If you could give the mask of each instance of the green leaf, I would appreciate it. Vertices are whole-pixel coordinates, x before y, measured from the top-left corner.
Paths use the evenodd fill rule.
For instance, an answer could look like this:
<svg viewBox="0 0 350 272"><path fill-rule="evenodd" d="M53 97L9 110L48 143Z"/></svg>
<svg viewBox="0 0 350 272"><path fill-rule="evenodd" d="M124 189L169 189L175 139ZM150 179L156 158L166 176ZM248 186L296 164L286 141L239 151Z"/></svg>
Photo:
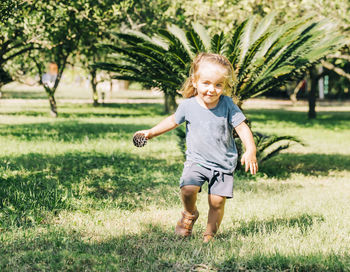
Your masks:
<svg viewBox="0 0 350 272"><path fill-rule="evenodd" d="M196 23L192 23L193 30L197 33L200 38L202 42L204 51L209 51L211 43L211 40L209 36L207 31L204 26L197 22Z"/></svg>
<svg viewBox="0 0 350 272"><path fill-rule="evenodd" d="M212 37L211 42L210 51L214 53L220 54L224 54L225 48L225 43L224 34L222 31L220 34L216 34Z"/></svg>
<svg viewBox="0 0 350 272"><path fill-rule="evenodd" d="M190 44L191 50L194 54L195 55L199 54L201 52L205 52L206 50L202 41L200 38L200 36L193 30L189 30L191 31L186 32L186 36L189 44Z"/></svg>
<svg viewBox="0 0 350 272"><path fill-rule="evenodd" d="M167 28L169 32L179 39L183 46L191 57L191 59L194 55L191 50L190 45L189 45L186 37L186 33L181 29L175 25L168 25Z"/></svg>

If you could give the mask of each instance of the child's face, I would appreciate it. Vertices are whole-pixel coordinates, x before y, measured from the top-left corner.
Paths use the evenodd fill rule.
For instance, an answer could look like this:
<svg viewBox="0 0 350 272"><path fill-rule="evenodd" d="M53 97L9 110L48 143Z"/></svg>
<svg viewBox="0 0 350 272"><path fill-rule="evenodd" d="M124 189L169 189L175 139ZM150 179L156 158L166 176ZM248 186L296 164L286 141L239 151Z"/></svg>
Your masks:
<svg viewBox="0 0 350 272"><path fill-rule="evenodd" d="M199 66L194 79L193 80L193 85L196 89L198 93L196 97L198 98L200 103L204 106L208 108L212 108L216 106L218 102L220 97L223 93L225 87L225 83L228 71L225 67L219 64L207 62L202 62Z"/></svg>

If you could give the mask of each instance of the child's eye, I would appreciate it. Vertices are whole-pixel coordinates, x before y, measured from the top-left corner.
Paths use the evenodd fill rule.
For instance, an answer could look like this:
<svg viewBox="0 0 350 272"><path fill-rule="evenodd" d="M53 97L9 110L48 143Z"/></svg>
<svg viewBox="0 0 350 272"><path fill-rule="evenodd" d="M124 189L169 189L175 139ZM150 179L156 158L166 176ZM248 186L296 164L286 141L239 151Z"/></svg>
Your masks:
<svg viewBox="0 0 350 272"><path fill-rule="evenodd" d="M224 85L220 83L220 84L215 85L219 88L222 88L223 86Z"/></svg>

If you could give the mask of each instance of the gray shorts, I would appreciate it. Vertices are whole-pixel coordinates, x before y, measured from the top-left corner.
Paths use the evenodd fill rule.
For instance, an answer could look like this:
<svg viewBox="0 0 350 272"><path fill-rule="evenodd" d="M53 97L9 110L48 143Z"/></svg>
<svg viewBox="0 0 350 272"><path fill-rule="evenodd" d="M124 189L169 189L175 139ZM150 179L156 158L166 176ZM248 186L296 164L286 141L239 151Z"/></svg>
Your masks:
<svg viewBox="0 0 350 272"><path fill-rule="evenodd" d="M202 186L205 182L208 182L208 194L213 194L229 198L233 198L233 184L234 180L233 177L233 173L224 173L220 171L210 169L199 164L191 161L187 161L184 163L184 167L182 175L180 179L180 188L187 185L195 185L200 187L200 193Z"/></svg>

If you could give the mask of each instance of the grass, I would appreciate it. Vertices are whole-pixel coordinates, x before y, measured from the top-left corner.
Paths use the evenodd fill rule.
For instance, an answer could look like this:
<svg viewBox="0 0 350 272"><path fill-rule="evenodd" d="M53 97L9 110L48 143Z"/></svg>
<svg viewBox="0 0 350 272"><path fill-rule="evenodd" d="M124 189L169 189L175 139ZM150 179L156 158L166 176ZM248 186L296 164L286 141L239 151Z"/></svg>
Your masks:
<svg viewBox="0 0 350 272"><path fill-rule="evenodd" d="M294 145L285 152L260 166L260 171L255 177L242 173L235 174L234 200L227 200L225 216L216 241L208 245L203 245L201 235L206 225L207 203L206 189L198 196L199 219L195 226L193 238L180 240L172 233L182 207L179 197L178 181L182 170L182 155L176 144L175 132L170 132L152 140L142 149L132 147L131 137L136 130L148 128L164 118L161 104L109 104L95 108L87 104L59 103L59 119L49 118L47 102L38 100L20 104L2 100L0 104L0 271L350 271L350 220L349 216L350 196L350 108L341 112L322 110L317 120L308 121L304 112L279 109L246 109L256 131L297 136L305 142L306 146Z"/></svg>
<svg viewBox="0 0 350 272"><path fill-rule="evenodd" d="M154 100L158 100L162 101L162 93L148 90L143 90L139 84L135 83L130 84L129 89L125 90L117 87L115 82L112 93L107 85L108 89L104 89L101 84L97 85L97 89L100 102L102 102L102 92L105 92L105 101L108 102L119 99L133 99ZM10 83L1 88L2 99L47 99L47 95L45 92L43 87L39 85L27 86L29 85L20 84L16 82ZM73 83L62 81L59 85L54 96L58 101L63 100L92 100L92 91L91 86L87 85L83 82L79 84L77 83Z"/></svg>

